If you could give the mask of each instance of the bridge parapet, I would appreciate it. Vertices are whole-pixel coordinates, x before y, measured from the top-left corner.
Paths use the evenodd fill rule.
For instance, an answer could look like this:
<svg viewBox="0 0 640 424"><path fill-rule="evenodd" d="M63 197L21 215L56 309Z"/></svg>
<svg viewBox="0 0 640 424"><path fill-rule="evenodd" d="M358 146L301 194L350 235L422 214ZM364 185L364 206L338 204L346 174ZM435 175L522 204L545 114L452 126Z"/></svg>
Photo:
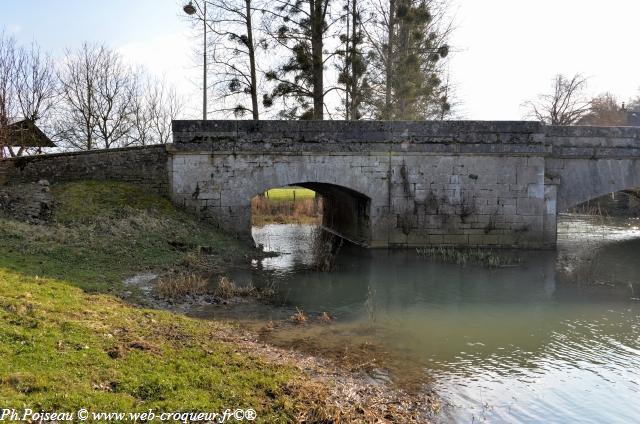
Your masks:
<svg viewBox="0 0 640 424"><path fill-rule="evenodd" d="M226 152L237 151L297 153L304 152L352 152L356 153L387 152L449 154L464 154L539 155L545 152L543 126L537 122L515 121L427 121L421 122L365 121L173 121L174 149L178 151L205 151Z"/></svg>
<svg viewBox="0 0 640 424"><path fill-rule="evenodd" d="M552 158L587 158L592 159L615 158L640 158L640 127L604 127L582 126L544 126L545 142L550 148L549 153Z"/></svg>

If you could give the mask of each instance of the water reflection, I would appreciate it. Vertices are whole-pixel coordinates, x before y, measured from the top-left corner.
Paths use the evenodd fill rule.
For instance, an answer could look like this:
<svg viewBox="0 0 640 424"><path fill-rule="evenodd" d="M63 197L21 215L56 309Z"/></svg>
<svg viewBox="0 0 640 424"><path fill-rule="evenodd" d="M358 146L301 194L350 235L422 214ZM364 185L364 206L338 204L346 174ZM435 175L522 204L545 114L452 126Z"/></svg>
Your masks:
<svg viewBox="0 0 640 424"><path fill-rule="evenodd" d="M617 225L570 217L561 223L559 252L525 252L526 261L521 267L490 270L472 266L462 267L432 262L421 258L411 251L342 251L335 273L318 273L304 268L313 262L306 240L312 229L304 226L264 227L254 232L254 237L267 248L288 254L262 261L257 267L274 271L278 278L280 307L256 308L242 312L247 319L286 318L296 306L313 315L327 311L338 318L332 326L284 327L268 336L273 343L311 345L319 352L340 349L355 349L364 344L377 347L372 356L384 351L390 359L386 364L396 380L432 382L448 403L439 418L443 421L472 422L485 420L492 422L631 422L640 419L640 303L631 299L639 270L640 231L627 223ZM615 288L569 283L564 278L571 260L586 254L590 265L597 261L596 280L615 284ZM606 231L614 236L601 237Z"/></svg>

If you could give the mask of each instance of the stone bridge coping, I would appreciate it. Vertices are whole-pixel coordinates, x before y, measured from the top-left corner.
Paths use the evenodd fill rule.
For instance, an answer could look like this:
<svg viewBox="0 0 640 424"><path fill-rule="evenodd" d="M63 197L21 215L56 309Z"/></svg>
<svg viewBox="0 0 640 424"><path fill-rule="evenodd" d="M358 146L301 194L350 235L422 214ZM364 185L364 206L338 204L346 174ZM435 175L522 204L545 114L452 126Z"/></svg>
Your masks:
<svg viewBox="0 0 640 424"><path fill-rule="evenodd" d="M207 151L218 152L233 151L283 153L319 152L354 153L391 152L412 152L442 154L491 154L542 155L556 157L640 157L640 127L547 126L535 121L318 121L179 120L173 122L174 145L172 149L179 151Z"/></svg>

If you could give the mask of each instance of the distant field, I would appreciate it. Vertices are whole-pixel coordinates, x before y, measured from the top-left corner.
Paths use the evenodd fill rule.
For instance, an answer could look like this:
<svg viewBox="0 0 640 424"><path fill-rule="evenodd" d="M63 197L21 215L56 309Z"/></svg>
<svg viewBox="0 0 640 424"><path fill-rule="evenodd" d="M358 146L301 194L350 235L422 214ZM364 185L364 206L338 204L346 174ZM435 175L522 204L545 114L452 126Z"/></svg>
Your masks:
<svg viewBox="0 0 640 424"><path fill-rule="evenodd" d="M269 190L265 192L265 196L271 200L279 200L283 201L297 199L295 200L306 199L311 199L315 198L315 192L311 190L305 188L295 187L289 188L278 188Z"/></svg>

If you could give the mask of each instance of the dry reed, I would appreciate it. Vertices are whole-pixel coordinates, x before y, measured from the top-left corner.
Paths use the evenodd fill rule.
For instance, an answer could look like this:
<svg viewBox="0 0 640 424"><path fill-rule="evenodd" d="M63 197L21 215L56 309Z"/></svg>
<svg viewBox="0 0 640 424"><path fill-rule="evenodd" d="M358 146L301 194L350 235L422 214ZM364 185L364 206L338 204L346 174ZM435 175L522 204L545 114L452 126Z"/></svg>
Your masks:
<svg viewBox="0 0 640 424"><path fill-rule="evenodd" d="M159 296L166 299L181 300L188 296L193 296L205 294L207 291L207 280L200 276L192 273L188 274L168 275L159 278L155 283L154 290Z"/></svg>

